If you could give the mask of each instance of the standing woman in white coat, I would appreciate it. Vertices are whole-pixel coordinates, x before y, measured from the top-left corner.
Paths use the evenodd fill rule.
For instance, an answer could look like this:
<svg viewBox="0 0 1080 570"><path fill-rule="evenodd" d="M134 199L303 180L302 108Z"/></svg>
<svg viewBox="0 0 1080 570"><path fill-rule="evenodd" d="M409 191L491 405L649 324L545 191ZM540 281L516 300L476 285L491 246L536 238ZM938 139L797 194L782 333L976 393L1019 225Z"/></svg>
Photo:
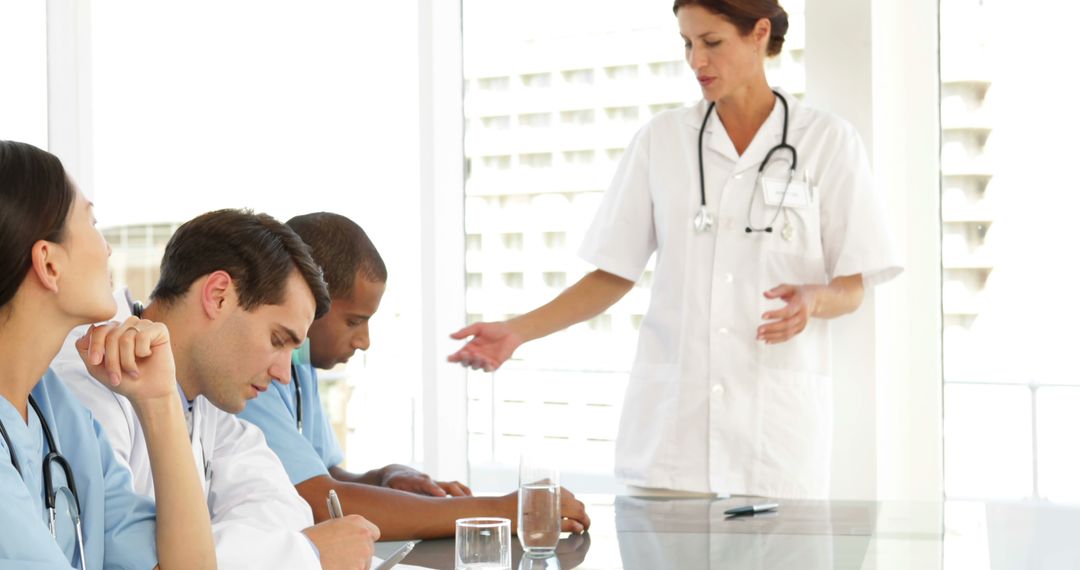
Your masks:
<svg viewBox="0 0 1080 570"><path fill-rule="evenodd" d="M656 261L649 308L641 326L637 352L626 394L616 448L616 473L625 484L642 489L797 498L828 496L832 430L832 403L828 320L856 311L866 290L899 274L863 147L856 131L844 120L806 106L766 82L765 59L780 54L788 24L786 11L774 0L676 0L674 7L687 61L701 86L703 100L696 105L661 113L641 129L630 144L581 247L581 257L598 267L548 304L506 322L472 324L452 336L472 339L448 360L488 371L500 366L520 344L597 316L629 292L655 251Z"/></svg>

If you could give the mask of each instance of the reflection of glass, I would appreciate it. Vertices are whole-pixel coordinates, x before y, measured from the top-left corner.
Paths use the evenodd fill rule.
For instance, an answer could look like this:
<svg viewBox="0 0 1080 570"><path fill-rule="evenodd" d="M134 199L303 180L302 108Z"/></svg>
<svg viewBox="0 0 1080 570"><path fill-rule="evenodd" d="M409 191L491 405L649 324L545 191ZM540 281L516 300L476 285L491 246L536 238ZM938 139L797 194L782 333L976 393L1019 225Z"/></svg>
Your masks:
<svg viewBox="0 0 1080 570"><path fill-rule="evenodd" d="M468 518L456 520L455 555L455 570L477 570L481 569L498 570L511 570L510 520L502 518Z"/></svg>
<svg viewBox="0 0 1080 570"><path fill-rule="evenodd" d="M549 463L535 456L522 456L519 471L519 489L518 536L527 557L547 557L552 555L559 541L560 527L559 471Z"/></svg>
<svg viewBox="0 0 1080 570"><path fill-rule="evenodd" d="M535 557L527 554L522 557L518 566L518 570L562 570L560 565L559 560L556 556L540 557Z"/></svg>
<svg viewBox="0 0 1080 570"><path fill-rule="evenodd" d="M583 563L590 547L591 541L591 536L587 533L581 534L572 534L559 542L556 552L559 564L563 570L570 570L579 566ZM550 568L557 568L553 566Z"/></svg>
<svg viewBox="0 0 1080 570"><path fill-rule="evenodd" d="M424 540L417 544L410 555L405 559L406 563L413 566L427 568L449 568L448 563L454 559L455 540L451 538L443 539ZM589 552L591 544L591 537L589 533L573 534L559 541L555 552L560 570L570 570L580 567L584 562ZM510 541L511 555L511 567L521 569L523 550L518 541ZM556 568L550 564L546 566L540 565L525 565L524 568Z"/></svg>

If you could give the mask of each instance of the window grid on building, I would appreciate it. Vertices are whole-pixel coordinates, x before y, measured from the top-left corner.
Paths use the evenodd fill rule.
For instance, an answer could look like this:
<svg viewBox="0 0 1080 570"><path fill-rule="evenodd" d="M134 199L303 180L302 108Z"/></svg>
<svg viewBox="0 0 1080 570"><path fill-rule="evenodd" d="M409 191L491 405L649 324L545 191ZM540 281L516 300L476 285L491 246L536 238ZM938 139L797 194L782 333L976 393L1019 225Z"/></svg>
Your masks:
<svg viewBox="0 0 1080 570"><path fill-rule="evenodd" d="M472 35L498 32L486 27L471 28L471 7L490 6L479 0L465 1L466 161L472 165L466 181L467 273L466 309L469 321L496 320L539 307L592 269L575 255L603 193L635 132L657 113L696 102L701 94L683 58L682 45L669 10L656 13L663 21L621 26L621 30L569 35L559 28L521 37L516 45ZM614 439L627 372L632 362L636 335L647 310L652 262L637 287L603 314L546 339L526 344L495 375L469 372L469 456L474 480L485 465L516 469L518 453L530 439L554 440L579 472L610 475L613 470ZM792 20L784 55L769 64L770 80L800 97L803 92L801 2L784 2ZM634 10L622 2L604 0L614 14ZM506 247L506 234L521 235L512 248ZM522 3L514 10L527 12L534 5ZM468 48L489 43L500 49ZM514 117L508 123L493 117Z"/></svg>

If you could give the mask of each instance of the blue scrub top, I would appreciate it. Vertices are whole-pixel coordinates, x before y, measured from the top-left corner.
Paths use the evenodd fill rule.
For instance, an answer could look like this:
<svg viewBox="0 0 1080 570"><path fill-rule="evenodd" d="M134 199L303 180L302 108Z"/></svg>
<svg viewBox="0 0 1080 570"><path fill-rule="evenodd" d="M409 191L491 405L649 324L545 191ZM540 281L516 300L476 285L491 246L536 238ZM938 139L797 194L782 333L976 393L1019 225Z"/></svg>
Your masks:
<svg viewBox="0 0 1080 570"><path fill-rule="evenodd" d="M81 508L87 570L99 570L103 568L153 568L156 564L156 515L153 500L134 493L129 471L118 463L101 426L79 402L50 369L32 391L61 453L72 466ZM0 416L9 435L22 471L22 476L10 462L6 442L0 439L0 536L0 567L16 567L22 569L64 568L77 567L78 560L74 526L60 497L57 501L57 539L52 538L45 509L42 462L49 449L37 416L28 406L28 423L24 423L16 408L6 398L0 397ZM52 477L55 488L67 485L63 470L54 465Z"/></svg>
<svg viewBox="0 0 1080 570"><path fill-rule="evenodd" d="M296 422L295 389L292 384L284 385L274 382L268 390L249 402L238 416L256 425L262 430L269 445L282 462L289 477L294 485L315 477L328 474L329 468L340 464L343 460L343 454L319 398L317 370L304 356L307 352L306 344L294 353L294 367L297 376L291 380L300 384L303 413L303 435L297 431Z"/></svg>

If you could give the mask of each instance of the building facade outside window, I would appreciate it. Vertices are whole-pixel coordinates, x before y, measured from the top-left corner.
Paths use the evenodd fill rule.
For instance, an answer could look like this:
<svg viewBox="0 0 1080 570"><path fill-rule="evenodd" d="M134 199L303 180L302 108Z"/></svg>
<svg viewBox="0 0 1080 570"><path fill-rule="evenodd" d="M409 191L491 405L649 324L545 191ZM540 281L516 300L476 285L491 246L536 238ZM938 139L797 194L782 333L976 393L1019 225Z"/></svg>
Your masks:
<svg viewBox="0 0 1080 570"><path fill-rule="evenodd" d="M683 47L670 4L644 0L596 0L585 3L562 0L541 5L513 0L465 0L463 6L466 140L466 161L473 165L510 152L514 153L503 169L471 168L466 183L465 230L473 247L466 260L467 281L466 309L470 320L499 320L537 308L593 269L576 257L583 235L627 145L637 130L656 114L700 100L700 91L683 57ZM553 445L573 472L564 475L564 482L576 490L613 490L614 438L640 323L648 305L648 269L640 285L602 315L549 337L523 345L497 373L468 372L469 477L478 488L502 488L516 483L519 454L535 440ZM769 64L770 81L799 97L804 93L802 2L783 2L792 19L783 54ZM509 124L484 121L483 117L513 116ZM498 246L514 234L513 251Z"/></svg>

